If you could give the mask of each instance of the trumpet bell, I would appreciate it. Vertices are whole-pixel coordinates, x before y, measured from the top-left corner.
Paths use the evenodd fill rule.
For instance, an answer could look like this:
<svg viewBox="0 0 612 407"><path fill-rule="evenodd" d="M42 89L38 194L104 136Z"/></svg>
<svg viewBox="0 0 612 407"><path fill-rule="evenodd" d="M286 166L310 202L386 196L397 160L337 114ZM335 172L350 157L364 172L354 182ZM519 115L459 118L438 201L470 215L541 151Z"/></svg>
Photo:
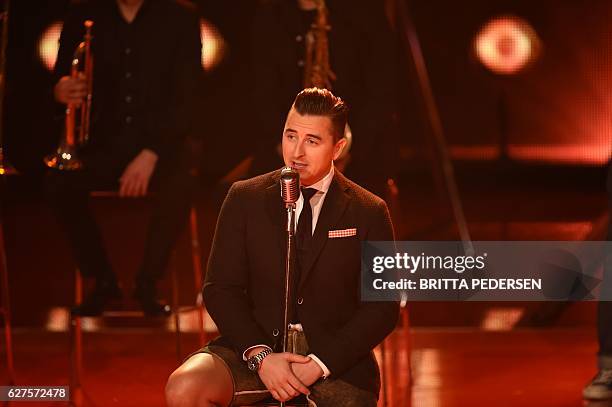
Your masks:
<svg viewBox="0 0 612 407"><path fill-rule="evenodd" d="M71 171L78 170L83 168L83 163L81 159L77 156L75 148L67 145L63 143L57 150L56 152L45 157L44 161L47 166L54 169Z"/></svg>

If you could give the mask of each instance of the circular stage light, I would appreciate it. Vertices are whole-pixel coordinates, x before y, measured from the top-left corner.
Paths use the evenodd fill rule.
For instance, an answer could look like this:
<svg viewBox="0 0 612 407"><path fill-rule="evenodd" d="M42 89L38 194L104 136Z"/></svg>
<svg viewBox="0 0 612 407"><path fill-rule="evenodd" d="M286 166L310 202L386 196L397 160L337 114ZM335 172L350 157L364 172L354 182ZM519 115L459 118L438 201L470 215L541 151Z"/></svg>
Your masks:
<svg viewBox="0 0 612 407"><path fill-rule="evenodd" d="M53 70L56 62L59 45L59 40L63 24L62 22L56 21L49 25L42 34L38 43L38 48L39 56L43 64L49 71Z"/></svg>
<svg viewBox="0 0 612 407"><path fill-rule="evenodd" d="M220 63L224 56L226 47L225 41L213 24L204 19L200 19L200 26L202 46L202 66L205 70L210 71Z"/></svg>
<svg viewBox="0 0 612 407"><path fill-rule="evenodd" d="M518 73L535 60L539 53L540 42L533 28L523 19L513 16L501 16L493 19L483 26L476 36L474 42L474 50L480 62L487 68L496 74L509 75Z"/></svg>

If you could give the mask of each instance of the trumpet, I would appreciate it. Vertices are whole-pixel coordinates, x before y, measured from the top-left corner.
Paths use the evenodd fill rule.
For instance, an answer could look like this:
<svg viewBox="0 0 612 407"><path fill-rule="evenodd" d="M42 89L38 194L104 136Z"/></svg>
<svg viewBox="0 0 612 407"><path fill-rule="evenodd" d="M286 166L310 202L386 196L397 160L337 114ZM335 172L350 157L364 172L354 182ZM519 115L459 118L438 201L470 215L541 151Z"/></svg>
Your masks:
<svg viewBox="0 0 612 407"><path fill-rule="evenodd" d="M79 105L75 103L68 103L65 112L65 124L63 134L58 148L55 153L45 157L44 162L48 167L60 170L80 170L83 166L83 162L78 156L78 148L88 142L89 138L90 122L92 103L93 79L93 56L91 52L91 44L92 36L91 31L94 23L90 20L83 22L86 30L82 43L81 41L74 52L72 61L70 74L71 78L77 79L84 76L86 84L86 93L85 100Z"/></svg>

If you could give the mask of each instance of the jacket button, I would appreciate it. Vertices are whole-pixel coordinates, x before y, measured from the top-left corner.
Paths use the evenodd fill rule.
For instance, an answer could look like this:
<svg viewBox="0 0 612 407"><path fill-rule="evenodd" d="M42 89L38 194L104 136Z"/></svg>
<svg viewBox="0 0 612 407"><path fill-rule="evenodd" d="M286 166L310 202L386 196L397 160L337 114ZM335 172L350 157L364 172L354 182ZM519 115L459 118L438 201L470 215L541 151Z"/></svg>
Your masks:
<svg viewBox="0 0 612 407"><path fill-rule="evenodd" d="M304 304L303 303L304 301L302 297L299 297L297 301L298 305Z"/></svg>
<svg viewBox="0 0 612 407"><path fill-rule="evenodd" d="M274 329L272 333L274 337L277 337L279 335L279 331L278 329Z"/></svg>

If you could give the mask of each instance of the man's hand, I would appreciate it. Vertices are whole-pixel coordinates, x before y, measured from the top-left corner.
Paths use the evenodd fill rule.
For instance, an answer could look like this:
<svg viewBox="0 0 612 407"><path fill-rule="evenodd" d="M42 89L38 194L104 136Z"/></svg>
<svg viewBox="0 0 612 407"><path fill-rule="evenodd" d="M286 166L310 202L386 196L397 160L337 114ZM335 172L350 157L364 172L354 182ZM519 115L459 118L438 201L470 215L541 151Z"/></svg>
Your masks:
<svg viewBox="0 0 612 407"><path fill-rule="evenodd" d="M264 358L258 372L259 376L266 387L271 393L274 398L279 401L287 401L301 394L311 394L307 386L296 377L292 371L292 365L306 364L312 361L309 357L287 352L284 353L273 353Z"/></svg>
<svg viewBox="0 0 612 407"><path fill-rule="evenodd" d="M144 149L127 166L119 180L120 184L119 193L119 197L140 197L146 195L151 176L155 168L158 157L156 153L148 149Z"/></svg>
<svg viewBox="0 0 612 407"><path fill-rule="evenodd" d="M62 77L54 87L54 96L57 101L65 104L72 103L77 105L81 104L86 95L86 83L83 75L81 74L79 78L76 79L69 76Z"/></svg>
<svg viewBox="0 0 612 407"><path fill-rule="evenodd" d="M292 363L291 368L295 376L299 379L301 383L308 387L315 383L318 379L322 377L324 373L321 368L314 360L310 359L310 361L306 363Z"/></svg>

